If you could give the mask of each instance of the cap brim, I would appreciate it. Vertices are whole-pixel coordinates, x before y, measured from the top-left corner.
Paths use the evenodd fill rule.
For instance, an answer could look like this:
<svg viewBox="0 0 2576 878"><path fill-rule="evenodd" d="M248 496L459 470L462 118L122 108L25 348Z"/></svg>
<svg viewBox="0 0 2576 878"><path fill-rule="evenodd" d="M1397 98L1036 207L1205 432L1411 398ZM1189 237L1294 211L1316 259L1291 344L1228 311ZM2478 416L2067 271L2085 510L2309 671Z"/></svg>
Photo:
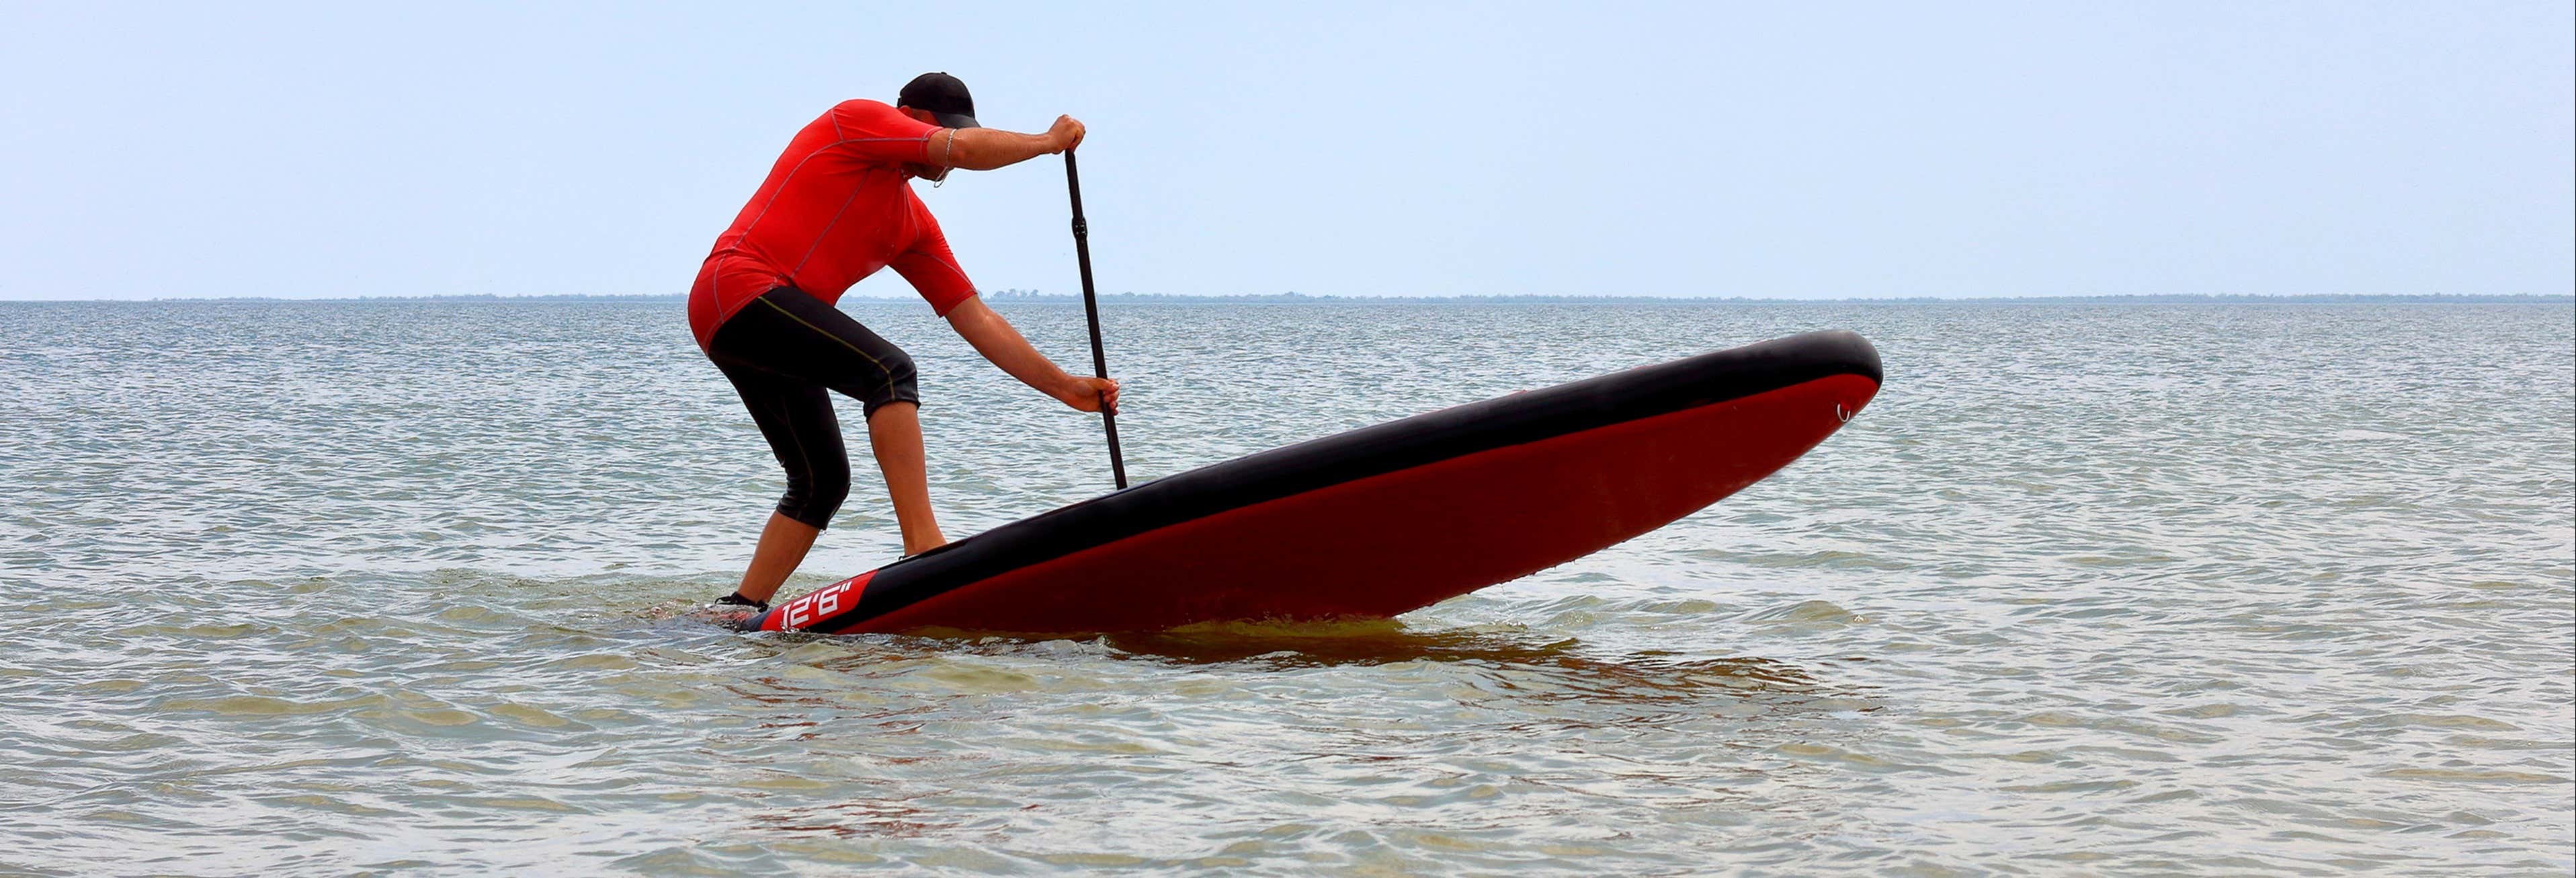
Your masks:
<svg viewBox="0 0 2576 878"><path fill-rule="evenodd" d="M970 115L949 113L932 113L934 120L942 126L952 128L977 128L982 127L975 118Z"/></svg>

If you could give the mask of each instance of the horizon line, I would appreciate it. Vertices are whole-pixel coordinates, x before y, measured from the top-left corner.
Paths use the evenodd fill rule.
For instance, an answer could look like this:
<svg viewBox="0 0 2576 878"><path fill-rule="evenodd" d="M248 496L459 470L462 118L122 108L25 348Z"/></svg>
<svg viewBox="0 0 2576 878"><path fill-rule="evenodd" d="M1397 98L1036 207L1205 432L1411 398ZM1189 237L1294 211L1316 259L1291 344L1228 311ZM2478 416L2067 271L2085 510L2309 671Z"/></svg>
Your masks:
<svg viewBox="0 0 2576 878"><path fill-rule="evenodd" d="M1424 296L1310 294L1290 293L1182 294L1125 292L1101 294L1097 298L1173 303L1304 303L1333 304L1410 303L1447 304L1902 304L2003 302L2127 302L2140 303L2261 302L2354 303L2366 302L2475 303L2576 303L2576 293L2483 293L2127 294L2020 296L1907 296L1812 298L1545 294ZM398 296L313 297L239 296L156 297L145 299L0 299L0 304L131 303L361 303L436 302L679 303L687 301L687 294L485 294ZM1082 302L1080 294L1005 289L978 294L989 301L1016 304L1058 304ZM909 296L844 296L842 302L897 304L916 300Z"/></svg>

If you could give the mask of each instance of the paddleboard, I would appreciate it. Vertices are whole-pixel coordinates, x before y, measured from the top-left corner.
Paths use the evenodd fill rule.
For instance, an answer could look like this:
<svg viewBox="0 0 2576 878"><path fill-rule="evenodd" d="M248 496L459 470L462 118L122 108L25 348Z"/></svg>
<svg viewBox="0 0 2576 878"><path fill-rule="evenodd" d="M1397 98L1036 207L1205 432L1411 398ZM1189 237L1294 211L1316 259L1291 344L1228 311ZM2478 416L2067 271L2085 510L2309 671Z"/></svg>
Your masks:
<svg viewBox="0 0 2576 878"><path fill-rule="evenodd" d="M746 630L837 633L892 632L930 628L1036 633L1145 631L1224 620L1389 617L1570 561L1671 523L1776 472L1827 438L1872 400L1883 374L1875 348L1857 334L1835 330L1777 339L1419 415L1179 473L1012 523L829 585L742 619Z"/></svg>

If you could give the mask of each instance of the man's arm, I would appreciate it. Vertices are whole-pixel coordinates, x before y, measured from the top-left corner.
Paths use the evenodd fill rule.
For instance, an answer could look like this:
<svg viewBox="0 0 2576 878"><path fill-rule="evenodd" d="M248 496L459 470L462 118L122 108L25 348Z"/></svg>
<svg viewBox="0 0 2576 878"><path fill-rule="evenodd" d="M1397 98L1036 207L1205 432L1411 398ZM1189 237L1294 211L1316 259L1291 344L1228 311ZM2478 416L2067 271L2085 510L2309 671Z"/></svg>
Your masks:
<svg viewBox="0 0 2576 878"><path fill-rule="evenodd" d="M978 297L965 300L946 315L954 330L987 359L1010 375L1076 409L1087 412L1100 410L1104 395L1110 411L1116 413L1119 387L1115 380L1071 375L1031 346L1017 330Z"/></svg>
<svg viewBox="0 0 2576 878"><path fill-rule="evenodd" d="M929 148L931 158L950 167L971 170L990 170L1018 163L1040 155L1059 153L1077 146L1086 132L1083 124L1069 116L1060 116L1048 132L1040 134L1025 134L987 128L948 129L946 133L934 136Z"/></svg>

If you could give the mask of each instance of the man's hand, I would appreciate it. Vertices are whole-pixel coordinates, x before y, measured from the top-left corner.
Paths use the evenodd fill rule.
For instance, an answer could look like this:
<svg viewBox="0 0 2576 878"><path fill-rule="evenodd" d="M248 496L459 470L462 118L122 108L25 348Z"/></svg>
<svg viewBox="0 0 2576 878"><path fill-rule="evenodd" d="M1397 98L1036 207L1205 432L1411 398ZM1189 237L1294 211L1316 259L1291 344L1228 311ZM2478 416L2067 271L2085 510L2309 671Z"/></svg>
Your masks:
<svg viewBox="0 0 2576 878"><path fill-rule="evenodd" d="M1085 412L1101 412L1104 401L1110 414L1116 414L1119 395L1119 383L1113 379L1067 375L1068 381L1054 396L1074 409Z"/></svg>
<svg viewBox="0 0 2576 878"><path fill-rule="evenodd" d="M1083 138L1087 130L1083 123L1068 115L1060 115L1048 132L1049 139L1057 145L1049 152L1058 153L1076 148Z"/></svg>

